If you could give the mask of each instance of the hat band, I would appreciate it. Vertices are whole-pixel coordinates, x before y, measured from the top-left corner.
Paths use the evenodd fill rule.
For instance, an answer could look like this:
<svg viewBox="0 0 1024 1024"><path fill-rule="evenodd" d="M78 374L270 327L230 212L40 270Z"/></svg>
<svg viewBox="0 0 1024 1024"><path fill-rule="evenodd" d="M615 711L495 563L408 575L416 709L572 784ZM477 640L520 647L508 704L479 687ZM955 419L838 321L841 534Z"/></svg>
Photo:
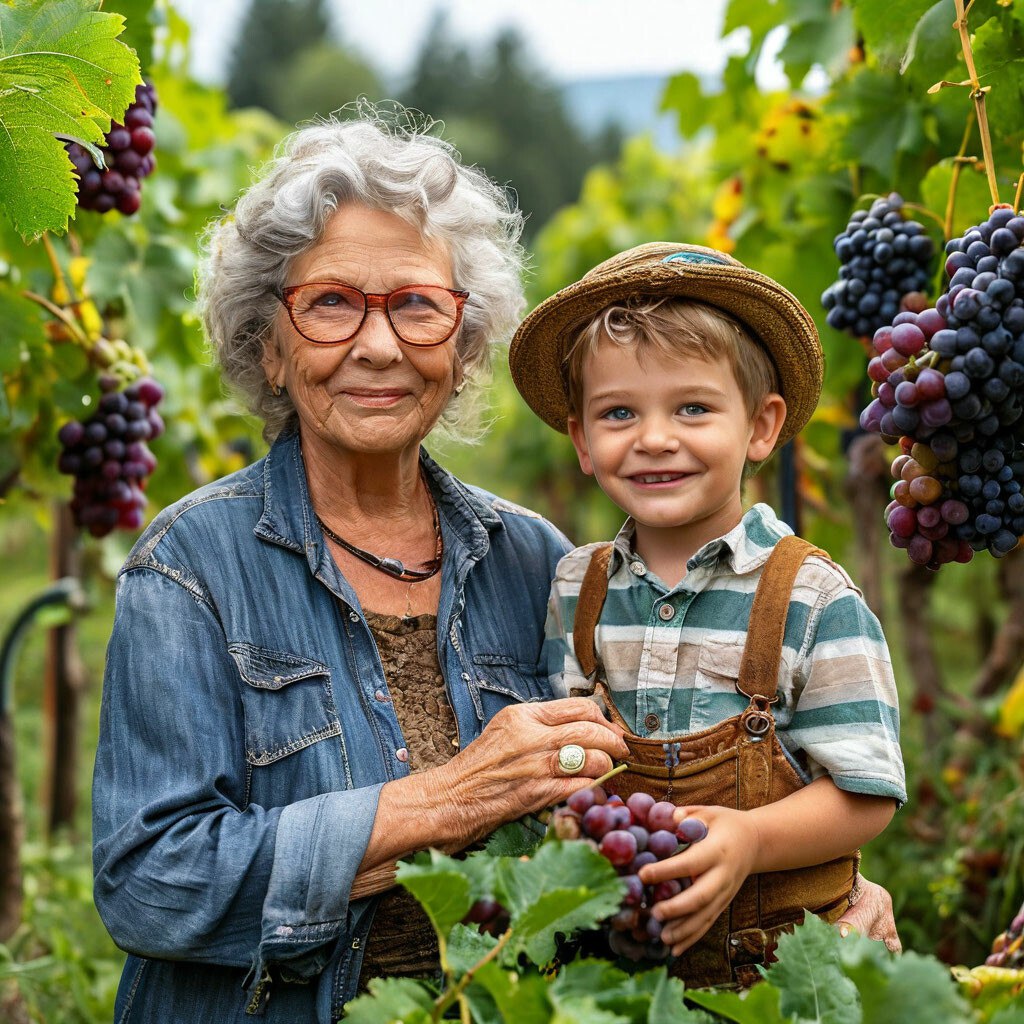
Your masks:
<svg viewBox="0 0 1024 1024"><path fill-rule="evenodd" d="M679 252L665 257L662 261L663 263L682 262L698 264L705 263L711 263L726 266L730 265L727 261L716 257L701 253L685 252Z"/></svg>

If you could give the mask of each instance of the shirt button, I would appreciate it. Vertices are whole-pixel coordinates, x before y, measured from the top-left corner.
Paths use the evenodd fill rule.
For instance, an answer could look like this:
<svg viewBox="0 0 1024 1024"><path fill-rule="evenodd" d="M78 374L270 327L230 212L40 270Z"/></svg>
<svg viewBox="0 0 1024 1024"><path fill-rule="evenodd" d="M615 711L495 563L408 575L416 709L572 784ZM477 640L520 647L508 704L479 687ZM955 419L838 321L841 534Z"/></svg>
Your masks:
<svg viewBox="0 0 1024 1024"><path fill-rule="evenodd" d="M359 621L359 615L353 611L350 611L349 616L350 621L354 622L354 623Z"/></svg>
<svg viewBox="0 0 1024 1024"><path fill-rule="evenodd" d="M379 702L388 702L390 699L388 695L381 689L376 690L374 695L375 699Z"/></svg>
<svg viewBox="0 0 1024 1024"><path fill-rule="evenodd" d="M650 713L645 716L644 723L645 727L650 731L658 729L661 723L658 714Z"/></svg>
<svg viewBox="0 0 1024 1024"><path fill-rule="evenodd" d="M403 747L396 750L395 755L397 759L403 762L408 762L409 756L407 748Z"/></svg>
<svg viewBox="0 0 1024 1024"><path fill-rule="evenodd" d="M669 603L663 603L658 610L658 614L661 619L665 621L669 621L675 617L676 611L674 607Z"/></svg>
<svg viewBox="0 0 1024 1024"><path fill-rule="evenodd" d="M637 560L632 562L630 565L630 569L636 576L641 577L645 576L647 572L647 568L641 561Z"/></svg>

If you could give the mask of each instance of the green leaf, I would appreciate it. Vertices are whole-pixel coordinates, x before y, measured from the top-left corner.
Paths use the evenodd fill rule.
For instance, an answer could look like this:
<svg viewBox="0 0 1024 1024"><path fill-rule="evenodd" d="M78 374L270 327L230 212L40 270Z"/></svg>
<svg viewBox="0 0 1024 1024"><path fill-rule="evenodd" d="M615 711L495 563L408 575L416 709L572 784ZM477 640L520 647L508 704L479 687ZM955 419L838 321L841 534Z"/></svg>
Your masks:
<svg viewBox="0 0 1024 1024"><path fill-rule="evenodd" d="M686 990L686 999L736 1024L790 1024L792 1017L782 1015L780 1008L780 991L767 981L753 987L741 997L735 992L711 990Z"/></svg>
<svg viewBox="0 0 1024 1024"><path fill-rule="evenodd" d="M547 995L548 985L546 979L537 974L504 969L494 962L489 962L474 977L473 983L467 988L467 995L473 1000L472 991L478 987L486 992L497 1011L496 1023L505 1024L552 1024L551 1008Z"/></svg>
<svg viewBox="0 0 1024 1024"><path fill-rule="evenodd" d="M494 936L480 931L475 927L457 923L451 930L447 942L447 959L452 970L457 974L464 974L479 963L496 945L498 940Z"/></svg>
<svg viewBox="0 0 1024 1024"><path fill-rule="evenodd" d="M472 904L470 881L464 869L464 863L444 855L435 850L417 856L413 863L403 862L398 865L397 879L418 901L423 907L439 935L445 937L456 923L464 917Z"/></svg>
<svg viewBox="0 0 1024 1024"><path fill-rule="evenodd" d="M707 100L704 95L700 79L692 72L683 72L672 77L666 86L661 101L660 110L676 113L679 131L684 138L691 138L707 124L706 114Z"/></svg>
<svg viewBox="0 0 1024 1024"><path fill-rule="evenodd" d="M858 984L863 1010L863 1024L898 1024L913 1019L920 1007L928 1006L928 1024L959 1024L969 1018L969 1009L960 995L947 967L935 958L909 951L898 957L890 957L882 982L873 976L868 984Z"/></svg>
<svg viewBox="0 0 1024 1024"><path fill-rule="evenodd" d="M502 826L493 833L485 845L485 852L492 857L510 857L529 856L538 848L544 834L529 826L535 821L537 829L544 828L535 818L530 823L523 821L514 821Z"/></svg>
<svg viewBox="0 0 1024 1024"><path fill-rule="evenodd" d="M398 978L374 978L369 981L369 993L346 1004L344 1020L349 1024L424 1024L429 1021L434 1004L434 998L424 985L412 979Z"/></svg>
<svg viewBox="0 0 1024 1024"><path fill-rule="evenodd" d="M794 932L780 936L777 954L779 962L773 966L769 975L772 985L781 991L780 1008L783 1013L797 1016L800 1020L824 1024L861 1024L862 1018L856 986L844 973L840 965L840 945L843 941L837 930L812 914L807 914L803 923Z"/></svg>
<svg viewBox="0 0 1024 1024"><path fill-rule="evenodd" d="M961 235L968 227L979 224L986 218L991 199L985 174L966 164L962 169L958 178L953 225L953 236ZM938 162L928 170L921 182L922 204L944 217L954 166L953 157Z"/></svg>
<svg viewBox="0 0 1024 1024"><path fill-rule="evenodd" d="M955 42L956 36L951 26L956 13L952 0L937 0L918 20L912 30L899 66L900 74L904 74L920 52L929 63L929 67L934 67L937 56L944 66L950 66L955 58Z"/></svg>
<svg viewBox="0 0 1024 1024"><path fill-rule="evenodd" d="M853 0L852 5L856 27L861 34L868 50L883 62L892 63L901 55L905 42L917 29L929 10L929 0ZM947 28L952 35L951 25L956 16L953 0L940 0L933 6L946 8L948 15L945 19Z"/></svg>
<svg viewBox="0 0 1024 1024"><path fill-rule="evenodd" d="M119 118L133 99L136 87L141 81L137 55L116 38L123 28L123 17L98 11L99 0L21 0L13 6L0 5L0 201L18 231L25 237L36 237L45 231L64 232L75 208L75 183L67 154L57 134L99 145L112 119Z"/></svg>
<svg viewBox="0 0 1024 1024"><path fill-rule="evenodd" d="M833 74L846 64L849 52L855 41L855 33L852 15L847 5L822 4L815 0L789 0L792 11L787 41L779 52L779 58L791 83L797 88L813 66L818 63Z"/></svg>
<svg viewBox="0 0 1024 1024"><path fill-rule="evenodd" d="M592 928L619 909L623 886L611 865L599 854L584 843L555 841L543 844L531 861L507 859L499 863L495 877L502 901L510 913L516 950L524 951L535 964L545 964L554 956L558 932L567 936L579 929Z"/></svg>

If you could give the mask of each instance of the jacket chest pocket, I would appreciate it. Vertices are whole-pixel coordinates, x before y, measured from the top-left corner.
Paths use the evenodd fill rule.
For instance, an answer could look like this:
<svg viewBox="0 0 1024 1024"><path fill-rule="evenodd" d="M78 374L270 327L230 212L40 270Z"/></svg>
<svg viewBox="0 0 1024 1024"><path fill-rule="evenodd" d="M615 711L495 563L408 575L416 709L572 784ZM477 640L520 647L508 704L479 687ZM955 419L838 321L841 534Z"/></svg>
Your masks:
<svg viewBox="0 0 1024 1024"><path fill-rule="evenodd" d="M232 643L228 649L242 678L241 695L244 710L246 759L253 766L268 765L323 739L340 735L341 727L331 692L330 672L327 666L312 659L242 643Z"/></svg>
<svg viewBox="0 0 1024 1024"><path fill-rule="evenodd" d="M512 657L499 654L478 654L473 659L475 678L471 683L483 714L483 722L488 722L501 708L515 704L547 700L553 697L546 675L539 674L535 665L524 665Z"/></svg>

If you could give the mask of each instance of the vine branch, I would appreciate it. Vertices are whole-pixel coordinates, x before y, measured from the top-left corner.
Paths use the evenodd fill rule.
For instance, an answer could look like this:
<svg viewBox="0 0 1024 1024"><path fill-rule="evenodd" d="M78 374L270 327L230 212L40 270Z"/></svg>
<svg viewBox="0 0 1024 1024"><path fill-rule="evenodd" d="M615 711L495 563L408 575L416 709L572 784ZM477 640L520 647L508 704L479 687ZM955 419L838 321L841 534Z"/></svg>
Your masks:
<svg viewBox="0 0 1024 1024"><path fill-rule="evenodd" d="M973 0L965 8L963 0L954 0L957 16L954 26L958 32L969 78L971 93L978 124L987 178L993 205L1000 203L985 103L985 95L988 89L982 87L978 79L967 21L967 16L973 4Z"/></svg>
<svg viewBox="0 0 1024 1024"><path fill-rule="evenodd" d="M436 1000L431 1016L432 1021L440 1021L444 1013L457 1001L462 1002L462 995L477 973L488 963L494 960L507 944L513 933L510 927L500 937L495 946L474 965L468 969L454 986L446 992L442 993Z"/></svg>

